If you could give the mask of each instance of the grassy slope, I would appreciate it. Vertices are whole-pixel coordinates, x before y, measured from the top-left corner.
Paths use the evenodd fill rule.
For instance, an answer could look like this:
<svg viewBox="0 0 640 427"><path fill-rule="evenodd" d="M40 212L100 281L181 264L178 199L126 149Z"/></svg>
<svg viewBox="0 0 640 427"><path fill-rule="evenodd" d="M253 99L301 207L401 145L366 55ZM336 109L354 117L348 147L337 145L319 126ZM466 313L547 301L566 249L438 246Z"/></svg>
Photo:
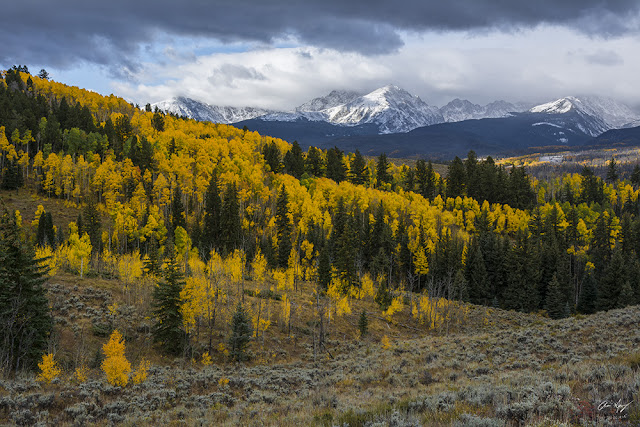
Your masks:
<svg viewBox="0 0 640 427"><path fill-rule="evenodd" d="M386 423L396 421L430 425L450 425L466 413L494 419L498 426L507 421L512 425L541 423L546 419L561 423L588 419L590 414L604 416L595 408L603 400L637 401L640 382L638 355L640 307L556 321L537 316L498 310L491 312L485 323L486 308L472 307L466 324L447 335L409 327L408 309L391 322L384 321L373 303L357 301L351 314L331 321L326 352L320 352L314 362L311 309L308 304L312 285L306 283L291 297L294 309L292 336L288 336L285 326L276 324L250 346L254 360L244 365L230 364L220 352L214 352L214 364L206 367L185 359L166 359L149 344L148 288L141 284L126 291L117 279L81 278L62 272L49 285L59 345L55 355L67 369L57 384L40 385L31 376L0 382L0 423L32 423L36 421L66 425L125 421L131 425L179 424L182 418L189 424L270 425L344 424L357 425L378 421ZM99 369L100 346L108 339L100 326L109 323L127 332L127 356L135 366L143 355L153 361L149 377L143 384L116 388L107 385ZM70 369L76 360L86 360L92 369L88 381L80 386L72 379ZM370 313L370 334L362 340L357 337L357 319L362 308ZM640 410L636 402L623 412L637 422ZM383 335L390 337L391 347L384 350L380 342ZM215 342L225 342L224 327L216 333ZM248 281L247 289L257 285ZM247 304L255 298L246 296Z"/></svg>

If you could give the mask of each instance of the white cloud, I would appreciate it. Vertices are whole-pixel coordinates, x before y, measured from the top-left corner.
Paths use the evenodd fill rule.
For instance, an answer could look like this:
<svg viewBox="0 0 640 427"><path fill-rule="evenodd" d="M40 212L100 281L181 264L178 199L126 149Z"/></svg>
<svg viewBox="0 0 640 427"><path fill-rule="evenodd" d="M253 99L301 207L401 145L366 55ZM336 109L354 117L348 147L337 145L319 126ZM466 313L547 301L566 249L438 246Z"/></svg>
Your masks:
<svg viewBox="0 0 640 427"><path fill-rule="evenodd" d="M540 26L533 30L514 32L455 33L403 34L405 44L397 53L375 56L369 56L307 46L260 49L210 54L197 57L182 55L184 62L177 64L164 57L156 63L145 63L135 77L136 82L159 82L155 84L137 84L129 82L113 82L113 88L120 94L141 104L158 101L172 96L183 95L213 104L239 106L252 106L276 109L290 109L314 97L324 95L334 89L349 89L365 92L390 83L403 87L433 105L442 105L456 97L467 98L473 102L484 103L496 100L540 102L571 94L595 94L613 97L634 106L640 104L640 88L635 84L640 61L635 54L640 48L640 40L631 36L612 39L591 38L573 31L556 27ZM171 59L176 60L175 50L168 49Z"/></svg>

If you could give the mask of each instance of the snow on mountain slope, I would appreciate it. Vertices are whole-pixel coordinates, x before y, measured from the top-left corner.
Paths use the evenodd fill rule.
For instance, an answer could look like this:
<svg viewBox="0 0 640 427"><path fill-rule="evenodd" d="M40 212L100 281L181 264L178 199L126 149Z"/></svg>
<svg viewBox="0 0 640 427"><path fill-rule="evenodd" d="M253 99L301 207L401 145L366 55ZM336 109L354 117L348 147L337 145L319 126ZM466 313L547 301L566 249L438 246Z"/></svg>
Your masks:
<svg viewBox="0 0 640 427"><path fill-rule="evenodd" d="M358 98L360 94L353 91L344 91L334 90L326 96L316 98L301 105L294 110L297 112L319 112L324 110L351 102Z"/></svg>
<svg viewBox="0 0 640 427"><path fill-rule="evenodd" d="M495 118L508 117L514 112L521 112L526 110L526 108L504 101L495 101L484 106L472 103L467 100L455 99L439 109L446 122L455 122L472 119Z"/></svg>
<svg viewBox="0 0 640 427"><path fill-rule="evenodd" d="M567 97L533 107L528 111L531 113L554 114L564 114L573 113L580 118L583 123L574 123L578 128L584 132L592 136L597 136L608 130L622 127L637 120L640 120L640 116L625 105L609 98L593 96L567 96Z"/></svg>
<svg viewBox="0 0 640 427"><path fill-rule="evenodd" d="M182 97L178 97L152 104L152 107L158 107L160 110L201 121L208 121L228 124L250 119L272 113L272 111L268 110L250 107L242 107L214 106L188 98Z"/></svg>
<svg viewBox="0 0 640 427"><path fill-rule="evenodd" d="M348 103L324 110L330 123L342 125L353 126L368 123L378 124L380 134L407 132L416 128L444 122L444 118L437 107L430 106L417 97L396 86L390 85L378 89L366 95L359 97Z"/></svg>

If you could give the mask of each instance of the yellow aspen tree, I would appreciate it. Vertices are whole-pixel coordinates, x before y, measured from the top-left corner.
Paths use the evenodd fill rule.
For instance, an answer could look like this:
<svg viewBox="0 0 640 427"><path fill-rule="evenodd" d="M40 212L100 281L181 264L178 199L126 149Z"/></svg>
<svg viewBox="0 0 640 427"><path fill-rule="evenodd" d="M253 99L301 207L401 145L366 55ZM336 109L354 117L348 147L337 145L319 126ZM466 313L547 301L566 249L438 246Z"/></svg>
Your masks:
<svg viewBox="0 0 640 427"><path fill-rule="evenodd" d="M132 379L133 384L139 384L143 382L147 379L148 375L148 371L150 367L150 361L144 358L142 358L138 366Z"/></svg>
<svg viewBox="0 0 640 427"><path fill-rule="evenodd" d="M85 261L90 257L92 248L89 235L85 232L80 239L76 230L69 238L69 253L71 256L70 263L75 266L79 263L80 276L83 277Z"/></svg>
<svg viewBox="0 0 640 427"><path fill-rule="evenodd" d="M259 284L260 283L264 282L267 268L267 262L265 258L262 254L259 248L258 249L251 264L252 274L252 279Z"/></svg>
<svg viewBox="0 0 640 427"><path fill-rule="evenodd" d="M283 325L287 325L287 334L290 334L290 325L291 307L291 303L287 295L285 293L282 298L281 309L281 315L283 323Z"/></svg>
<svg viewBox="0 0 640 427"><path fill-rule="evenodd" d="M50 353L42 355L42 362L38 364L38 368L41 370L37 378L39 382L40 381L49 384L61 374L61 370L57 363L54 359L54 355Z"/></svg>
<svg viewBox="0 0 640 427"><path fill-rule="evenodd" d="M125 356L125 345L123 337L118 330L114 330L110 337L108 343L104 344L102 348L105 355L105 359L102 363L102 369L105 373L108 383L115 386L126 386L128 382L128 376L131 371L131 365Z"/></svg>

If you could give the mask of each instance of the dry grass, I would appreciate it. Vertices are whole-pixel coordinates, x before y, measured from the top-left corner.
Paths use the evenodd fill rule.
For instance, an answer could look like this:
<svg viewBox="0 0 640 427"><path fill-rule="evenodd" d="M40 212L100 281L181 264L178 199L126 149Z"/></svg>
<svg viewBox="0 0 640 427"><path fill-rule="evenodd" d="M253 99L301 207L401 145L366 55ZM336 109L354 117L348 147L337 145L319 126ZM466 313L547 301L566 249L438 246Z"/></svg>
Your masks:
<svg viewBox="0 0 640 427"><path fill-rule="evenodd" d="M390 322L385 321L372 301L355 301L351 314L329 322L326 350L313 354L314 308L310 303L311 284L302 284L298 291L288 293L293 305L291 336L275 314L278 301L273 300L273 324L262 337L251 343L252 361L243 365L232 364L218 350L212 353L214 364L207 367L187 359L167 359L150 344L148 306L128 306L120 281L97 278L83 278L63 273L51 280L50 295L56 319L56 356L65 369L64 378L49 386L37 385L30 376L0 382L0 423L43 423L63 425L121 423L126 425L189 424L242 425L437 425L566 425L632 425L640 419L638 358L640 307L554 321L534 315L494 310L485 323L486 308L472 307L467 323L447 334L430 332L411 319L407 308ZM147 382L122 389L107 386L99 369L100 347L107 339L108 329L116 326L124 331L129 358L135 367L142 356L153 361ZM596 409L603 401L632 403L620 417ZM78 362L91 366L89 382L78 386L70 376ZM362 308L370 314L369 335L359 340L357 322ZM228 328L222 319L214 335L215 344L226 342ZM245 305L256 305L261 298L245 295ZM380 342L384 335L390 338L391 348L383 349ZM115 305L119 307L115 315L108 310ZM230 308L237 296L231 293Z"/></svg>

